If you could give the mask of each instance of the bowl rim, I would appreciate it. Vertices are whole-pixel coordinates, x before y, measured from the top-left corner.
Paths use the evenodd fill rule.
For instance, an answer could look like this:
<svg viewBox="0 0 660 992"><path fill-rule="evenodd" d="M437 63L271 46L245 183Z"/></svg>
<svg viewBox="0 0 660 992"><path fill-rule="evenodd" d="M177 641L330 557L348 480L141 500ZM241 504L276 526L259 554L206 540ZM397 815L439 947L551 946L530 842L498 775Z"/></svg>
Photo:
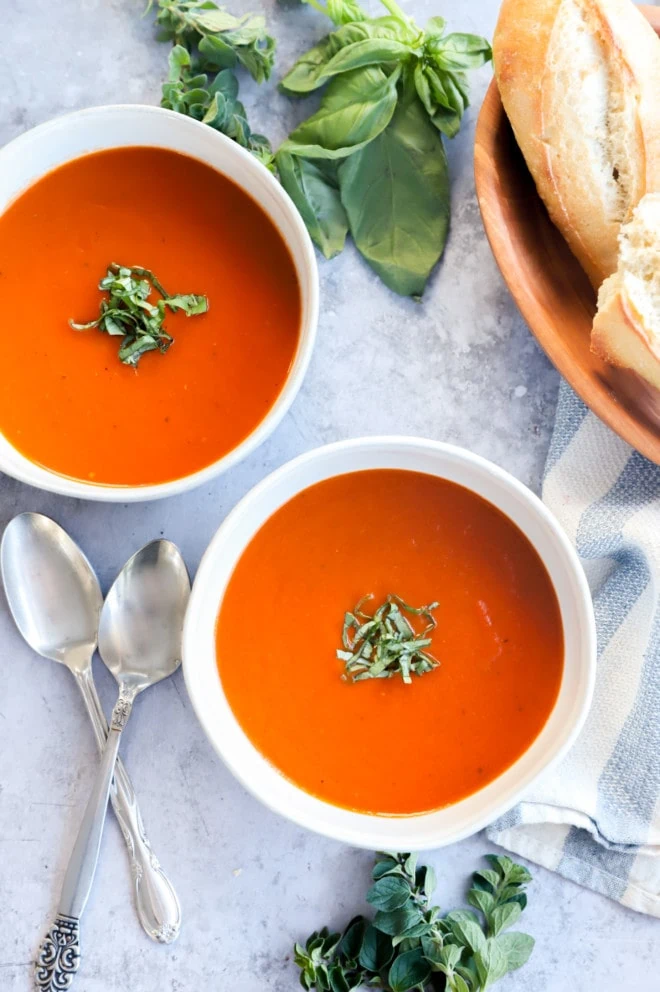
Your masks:
<svg viewBox="0 0 660 992"><path fill-rule="evenodd" d="M350 845L370 849L421 850L444 846L476 833L514 806L539 775L558 763L572 745L584 725L594 691L596 671L596 633L592 601L587 580L575 550L555 517L536 495L513 476L485 458L452 444L409 436L381 435L340 441L313 449L291 460L257 483L224 518L204 554L194 581L183 635L183 668L186 687L196 715L212 747L235 778L266 807L305 828ZM236 555L230 552L227 579L219 591L212 589L213 572L220 557L224 556L227 536L253 514L267 494L289 478L294 479L315 462L349 453L376 452L380 449L418 453L437 457L440 468L436 475L451 478L451 464L477 470L502 493L512 496L547 530L570 580L577 625L574 640L574 656L569 664L564 628L564 669L560 691L545 726L513 765L479 791L440 810L408 816L371 815L344 809L313 796L289 780L259 752L234 718L221 686L215 658L215 620L229 576L249 541L273 512L295 495L293 491L240 538L242 546ZM226 730L214 722L208 689L213 680L226 704L235 731L270 770L268 778L285 783L290 796L305 797L303 813L280 795L270 794L268 782L255 780L223 736ZM567 704L565 684L570 665L581 684L571 704L571 725L562 727L548 755L528 759L538 748L562 700ZM508 785L502 798L482 803L479 798L494 792L505 778L511 778L521 763L529 767L516 785ZM468 805L476 808L454 827L431 824L431 819ZM322 479L361 469L347 468L298 485L296 493ZM566 627L564 608L569 602L569 590L561 596L551 575ZM522 526L514 521L532 543L550 574L547 559ZM207 619L211 601L215 602L212 629L208 631ZM396 828L411 825L409 833Z"/></svg>
<svg viewBox="0 0 660 992"><path fill-rule="evenodd" d="M154 500L177 495L207 483L228 470L256 450L278 427L297 396L308 369L316 340L319 310L319 277L315 251L305 224L291 199L267 168L248 151L221 133L194 119L158 106L124 103L93 106L60 114L23 132L0 148L0 169L7 155L29 156L31 143L49 135L54 142L62 131L81 122L93 122L118 116L137 119L169 119L180 129L178 133L203 134L205 141L217 143L224 155L237 161L264 185L286 215L294 236L285 232L272 215L263 197L246 189L239 180L232 177L232 181L256 202L277 228L291 255L300 286L302 309L298 344L287 376L275 401L264 417L238 445L209 465L185 476L160 483L140 485L97 484L62 475L28 458L3 435L0 441L11 450L12 464L8 467L0 451L0 470L25 484L53 493L96 501L129 503ZM98 150L127 147L166 147L149 141L148 136L143 140L129 141L95 147L64 158L59 164L41 169L12 197L0 206L0 214L32 185L61 165ZM210 163L210 157L176 149L179 153L203 162L219 172L221 167ZM299 265L294 248L301 254Z"/></svg>

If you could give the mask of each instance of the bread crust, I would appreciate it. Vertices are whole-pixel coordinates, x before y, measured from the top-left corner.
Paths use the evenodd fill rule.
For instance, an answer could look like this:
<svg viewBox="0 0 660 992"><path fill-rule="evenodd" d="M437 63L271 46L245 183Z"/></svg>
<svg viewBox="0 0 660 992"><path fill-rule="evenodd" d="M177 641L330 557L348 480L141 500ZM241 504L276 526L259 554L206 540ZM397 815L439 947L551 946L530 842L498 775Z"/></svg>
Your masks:
<svg viewBox="0 0 660 992"><path fill-rule="evenodd" d="M655 388L660 390L660 342L646 326L643 317L630 297L619 275L613 275L601 289L598 312L594 318L591 341L591 350L606 362L617 367L634 370Z"/></svg>
<svg viewBox="0 0 660 992"><path fill-rule="evenodd" d="M596 288L617 269L617 239L621 225L629 220L637 203L645 193L660 190L660 111L656 94L660 93L660 40L631 0L504 0L494 36L494 67L502 101L520 147L549 213ZM598 109L598 120L594 120L593 108ZM587 68L581 70L581 57Z"/></svg>

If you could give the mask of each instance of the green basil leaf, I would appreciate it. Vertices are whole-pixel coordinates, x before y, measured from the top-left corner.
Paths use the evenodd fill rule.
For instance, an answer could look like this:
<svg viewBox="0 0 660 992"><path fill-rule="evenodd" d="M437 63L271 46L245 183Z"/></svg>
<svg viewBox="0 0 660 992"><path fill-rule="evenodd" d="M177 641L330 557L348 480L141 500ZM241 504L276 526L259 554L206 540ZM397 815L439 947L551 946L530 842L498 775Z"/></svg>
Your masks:
<svg viewBox="0 0 660 992"><path fill-rule="evenodd" d="M470 988L460 974L455 974L452 978L449 985L451 992L471 992Z"/></svg>
<svg viewBox="0 0 660 992"><path fill-rule="evenodd" d="M398 956L391 965L388 975L388 982L393 992L406 992L425 983L430 976L431 972L430 964L424 957L421 949L415 949L404 953Z"/></svg>
<svg viewBox="0 0 660 992"><path fill-rule="evenodd" d="M411 55L411 50L409 46L398 41L385 38L372 38L356 42L341 48L322 69L320 78L324 80L332 76L365 66L402 61Z"/></svg>
<svg viewBox="0 0 660 992"><path fill-rule="evenodd" d="M522 912L521 906L516 902L507 902L506 904L498 906L489 914L488 920L491 936L496 936L502 931L514 925L518 920Z"/></svg>
<svg viewBox="0 0 660 992"><path fill-rule="evenodd" d="M413 906L405 906L401 908L390 912L378 911L375 916L373 926L380 931L393 937L403 933L411 927L422 921L422 914L420 910Z"/></svg>
<svg viewBox="0 0 660 992"><path fill-rule="evenodd" d="M173 312L181 310L188 316L203 314L208 311L208 301L206 297L195 294L180 294L167 298L164 302L165 306L169 307Z"/></svg>
<svg viewBox="0 0 660 992"><path fill-rule="evenodd" d="M326 258L331 258L343 250L348 229L348 220L337 187L329 182L327 177L315 161L310 159L299 158L281 150L275 157L282 185L295 204L314 242Z"/></svg>
<svg viewBox="0 0 660 992"><path fill-rule="evenodd" d="M496 942L499 948L506 958L507 962L508 970L515 970L521 967L526 963L530 956L534 947L535 942L533 938L526 934L518 932L511 932L501 934L496 938Z"/></svg>
<svg viewBox="0 0 660 992"><path fill-rule="evenodd" d="M469 104L467 90L458 74L438 70L432 66L427 64L425 68L425 75L428 81L432 98L436 104L458 114L460 118Z"/></svg>
<svg viewBox="0 0 660 992"><path fill-rule="evenodd" d="M330 35L332 51L332 55L344 47L368 39L389 39L411 44L419 40L419 34L413 26L404 24L400 19L389 15L367 21L352 22L344 25Z"/></svg>
<svg viewBox="0 0 660 992"><path fill-rule="evenodd" d="M414 92L401 99L389 126L373 141L342 164L339 171L341 197L348 216L350 229L358 249L368 263L391 289L402 295L421 296L430 273L442 254L447 236L449 217L449 181L446 155L440 139L429 122L423 107Z"/></svg>
<svg viewBox="0 0 660 992"><path fill-rule="evenodd" d="M433 41L433 49L435 60L440 68L448 70L464 70L478 68L492 59L492 50L488 41L484 38L470 34L454 33Z"/></svg>
<svg viewBox="0 0 660 992"><path fill-rule="evenodd" d="M281 81L279 85L282 90L293 93L309 93L324 83L320 73L333 54L333 48L330 36L326 36L323 40L299 59Z"/></svg>
<svg viewBox="0 0 660 992"><path fill-rule="evenodd" d="M459 130L463 111L448 110L444 105L449 99L437 73L432 67L419 61L415 67L414 76L416 90L432 124L449 138L453 138ZM439 93L441 97L441 102L436 101Z"/></svg>
<svg viewBox="0 0 660 992"><path fill-rule="evenodd" d="M446 20L440 16L436 16L429 19L426 24L424 33L427 38L439 37L443 34L446 24Z"/></svg>
<svg viewBox="0 0 660 992"><path fill-rule="evenodd" d="M430 84L426 72L427 67L420 59L415 66L414 73L414 82L417 93L429 116L433 115L435 107L435 103L431 94Z"/></svg>
<svg viewBox="0 0 660 992"><path fill-rule="evenodd" d="M377 929L372 925L367 925L358 957L359 965L366 970L375 973L379 972L390 964L394 954L391 938L386 934Z"/></svg>
<svg viewBox="0 0 660 992"><path fill-rule="evenodd" d="M310 92L327 82L327 77L322 75L324 67L343 48L366 40L385 39L406 41L408 36L400 21L393 17L385 17L368 21L355 21L345 24L336 31L328 35L299 59L280 82L280 89L290 93L305 93Z"/></svg>
<svg viewBox="0 0 660 992"><path fill-rule="evenodd" d="M376 881L367 893L366 900L377 909L387 912L401 908L411 897L411 889L409 884L402 876L388 875Z"/></svg>
<svg viewBox="0 0 660 992"><path fill-rule="evenodd" d="M332 19L334 23L342 25L351 22L363 21L367 20L367 15L360 7L356 0L327 0L326 9L328 16Z"/></svg>
<svg viewBox="0 0 660 992"><path fill-rule="evenodd" d="M478 976L484 990L504 976L509 969L507 956L495 939L488 939L482 947L474 953L474 960Z"/></svg>
<svg viewBox="0 0 660 992"><path fill-rule="evenodd" d="M324 96L319 110L294 130L282 146L282 150L305 157L316 158L336 158L345 157L362 148L375 138L386 128L393 116L397 102L397 91L398 69L388 77L380 68L370 66L354 70L332 79Z"/></svg>

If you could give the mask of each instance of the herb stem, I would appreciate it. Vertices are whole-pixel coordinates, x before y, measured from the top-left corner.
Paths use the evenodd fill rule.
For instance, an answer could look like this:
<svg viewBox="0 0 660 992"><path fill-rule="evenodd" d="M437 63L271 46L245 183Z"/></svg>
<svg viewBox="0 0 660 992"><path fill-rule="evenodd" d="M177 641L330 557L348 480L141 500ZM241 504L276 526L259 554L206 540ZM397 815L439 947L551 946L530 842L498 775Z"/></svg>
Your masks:
<svg viewBox="0 0 660 992"><path fill-rule="evenodd" d="M399 5L393 0L381 0L382 3L393 16L407 25L410 25L412 19L408 17ZM311 3L311 0L307 1Z"/></svg>
<svg viewBox="0 0 660 992"><path fill-rule="evenodd" d="M316 0L306 0L307 4L312 7L320 13L329 16L328 11L323 5Z"/></svg>

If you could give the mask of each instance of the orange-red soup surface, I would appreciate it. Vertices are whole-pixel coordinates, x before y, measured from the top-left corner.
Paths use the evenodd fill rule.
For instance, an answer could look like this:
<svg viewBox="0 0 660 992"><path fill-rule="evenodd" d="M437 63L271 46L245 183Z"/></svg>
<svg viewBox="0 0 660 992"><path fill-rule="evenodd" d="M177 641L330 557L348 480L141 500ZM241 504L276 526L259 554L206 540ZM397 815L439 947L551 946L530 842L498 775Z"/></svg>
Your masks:
<svg viewBox="0 0 660 992"><path fill-rule="evenodd" d="M563 668L563 632L557 599L547 571L527 539L508 518L486 501L459 485L428 475L398 470L373 470L342 475L307 488L273 514L253 538L234 569L221 605L216 630L219 673L230 707L250 740L279 771L306 791L338 806L380 814L412 814L435 809L469 796L503 772L530 746L545 724L557 697ZM344 664L337 659L344 613L368 592L377 606L392 592L416 607L438 599L437 626L430 649L442 666L406 685L398 678L347 683L341 679Z"/></svg>
<svg viewBox="0 0 660 992"><path fill-rule="evenodd" d="M280 393L298 346L301 295L293 262L278 230L257 204L232 182L201 162L166 149L132 146L86 155L55 169L21 194L0 218L0 344L5 372L0 398L0 431L29 459L63 475L97 483L125 485L155 484L184 476L207 466L237 446L262 421ZM208 314L189 318L181 313L168 315L164 325L176 340L166 356L153 352L141 358L137 371L120 363L117 354L120 339L94 329L79 333L68 326L69 317L81 323L96 318L102 296L97 285L110 262L150 268L169 293L205 293L211 305Z"/></svg>

